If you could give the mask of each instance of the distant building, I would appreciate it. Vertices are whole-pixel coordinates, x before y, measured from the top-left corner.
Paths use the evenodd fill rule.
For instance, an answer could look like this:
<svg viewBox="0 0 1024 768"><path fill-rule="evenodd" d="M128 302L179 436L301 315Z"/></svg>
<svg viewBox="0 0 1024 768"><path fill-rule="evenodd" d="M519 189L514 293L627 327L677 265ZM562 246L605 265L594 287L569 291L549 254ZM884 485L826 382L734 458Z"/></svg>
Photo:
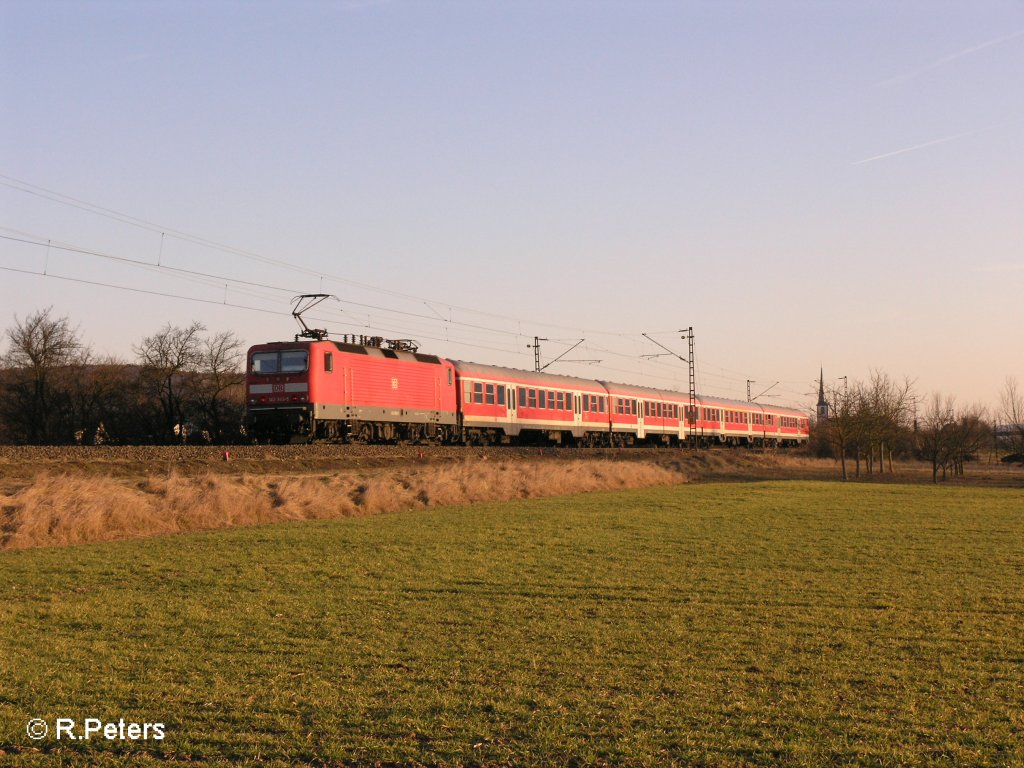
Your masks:
<svg viewBox="0 0 1024 768"><path fill-rule="evenodd" d="M816 408L817 418L819 422L828 420L829 416L829 407L825 397L824 389L823 368L821 370L819 384L819 396Z"/></svg>

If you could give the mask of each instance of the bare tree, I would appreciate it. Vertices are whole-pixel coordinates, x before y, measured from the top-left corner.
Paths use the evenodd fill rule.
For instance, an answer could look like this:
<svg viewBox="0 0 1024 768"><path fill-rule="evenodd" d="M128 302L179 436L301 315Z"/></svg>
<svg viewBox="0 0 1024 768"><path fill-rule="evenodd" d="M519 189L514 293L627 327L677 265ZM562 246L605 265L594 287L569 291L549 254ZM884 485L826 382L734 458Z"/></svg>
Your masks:
<svg viewBox="0 0 1024 768"><path fill-rule="evenodd" d="M1011 454L1024 458L1024 392L1020 389L1016 379L1012 377L1007 377L1000 398L999 420L1004 424L1006 440Z"/></svg>
<svg viewBox="0 0 1024 768"><path fill-rule="evenodd" d="M0 409L12 437L19 442L38 443L66 442L71 439L73 430L69 427L69 386L72 379L68 369L84 365L91 353L81 342L78 330L72 327L67 317L54 318L51 314L52 307L35 312L20 322L16 316L14 326L7 330L8 347L0 361L6 369L5 393L0 404Z"/></svg>
<svg viewBox="0 0 1024 768"><path fill-rule="evenodd" d="M198 367L189 377L190 399L212 437L219 440L227 436L227 421L232 402L230 395L246 380L242 364L244 357L241 341L233 331L223 331L201 340L199 347ZM238 417L240 422L240 409L236 409Z"/></svg>
<svg viewBox="0 0 1024 768"><path fill-rule="evenodd" d="M142 381L145 388L158 402L162 414L165 437L173 439L184 426L183 403L186 386L186 376L196 371L202 361L202 342L200 334L206 329L200 322L194 322L186 327L175 327L169 323L157 333L144 339L133 348L142 366Z"/></svg>
<svg viewBox="0 0 1024 768"><path fill-rule="evenodd" d="M936 392L928 400L918 434L919 446L923 458L929 461L932 467L933 483L937 482L939 469L942 468L944 477L949 455L950 435L955 423L955 402L951 397L944 398Z"/></svg>
<svg viewBox="0 0 1024 768"><path fill-rule="evenodd" d="M827 437L841 463L842 477L844 481L848 479L848 474L846 462L847 453L855 441L858 429L857 420L857 395L856 390L852 393L845 388L841 389L832 386L826 393L826 399L828 403L829 413L828 419L824 426Z"/></svg>
<svg viewBox="0 0 1024 768"><path fill-rule="evenodd" d="M952 433L952 443L950 451L950 468L955 475L962 476L964 472L964 465L966 461L973 459L986 443L991 434L990 428L985 419L985 409L977 404L957 410L955 418L955 423Z"/></svg>
<svg viewBox="0 0 1024 768"><path fill-rule="evenodd" d="M894 381L886 374L875 370L863 394L863 403L864 413L862 417L865 427L868 456L868 471L870 475L874 465L874 459L877 452L879 474L884 472L884 464L888 452L889 472L892 473L892 448L905 432L909 421L909 406L913 396L912 382L906 378L901 385Z"/></svg>

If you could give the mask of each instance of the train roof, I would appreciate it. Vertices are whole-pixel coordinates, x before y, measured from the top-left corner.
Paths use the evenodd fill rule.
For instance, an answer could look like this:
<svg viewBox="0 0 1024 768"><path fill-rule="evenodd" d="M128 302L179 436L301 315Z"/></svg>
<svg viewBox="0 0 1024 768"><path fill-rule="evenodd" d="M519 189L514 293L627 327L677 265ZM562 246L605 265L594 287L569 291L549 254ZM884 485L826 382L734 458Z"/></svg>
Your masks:
<svg viewBox="0 0 1024 768"><path fill-rule="evenodd" d="M548 386L554 388L566 388L583 389L596 391L600 390L600 383L594 380L568 376L523 370L463 361L452 360L451 363L460 374L464 374L507 379L514 379L519 382L532 383L541 386Z"/></svg>
<svg viewBox="0 0 1024 768"><path fill-rule="evenodd" d="M689 395L678 391L647 387L636 385L605 381L601 379L600 383L614 394L634 397L655 398L669 400L683 400L688 401Z"/></svg>
<svg viewBox="0 0 1024 768"><path fill-rule="evenodd" d="M703 405L718 406L740 410L760 410L778 414L800 416L806 416L805 412L779 406L767 405L761 403L697 394L696 399ZM615 394L624 394L634 397L655 397L666 400L688 402L689 397L688 393L606 381L599 382Z"/></svg>
<svg viewBox="0 0 1024 768"><path fill-rule="evenodd" d="M433 364L443 364L443 358L433 355L401 350L394 350L376 346L370 346L347 343L328 339L318 341L306 339L294 341L271 342L257 345L250 348L249 352L261 349L294 349L306 346L321 345L328 345L342 352L373 357L385 358Z"/></svg>
<svg viewBox="0 0 1024 768"><path fill-rule="evenodd" d="M747 410L759 409L764 412L780 415L789 415L801 417L806 417L808 414L803 411L791 408L749 401L735 400L712 396L698 396L702 403L717 406Z"/></svg>

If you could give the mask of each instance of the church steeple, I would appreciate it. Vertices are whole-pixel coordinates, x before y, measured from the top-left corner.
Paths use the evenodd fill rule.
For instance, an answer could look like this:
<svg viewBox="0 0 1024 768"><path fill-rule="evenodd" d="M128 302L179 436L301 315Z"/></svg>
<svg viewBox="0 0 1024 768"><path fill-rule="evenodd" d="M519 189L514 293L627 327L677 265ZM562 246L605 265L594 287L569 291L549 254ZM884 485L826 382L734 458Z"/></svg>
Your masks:
<svg viewBox="0 0 1024 768"><path fill-rule="evenodd" d="M829 415L828 413L829 407L827 402L825 399L823 374L823 366L820 373L819 388L819 396L817 404L817 416L819 421L827 420Z"/></svg>

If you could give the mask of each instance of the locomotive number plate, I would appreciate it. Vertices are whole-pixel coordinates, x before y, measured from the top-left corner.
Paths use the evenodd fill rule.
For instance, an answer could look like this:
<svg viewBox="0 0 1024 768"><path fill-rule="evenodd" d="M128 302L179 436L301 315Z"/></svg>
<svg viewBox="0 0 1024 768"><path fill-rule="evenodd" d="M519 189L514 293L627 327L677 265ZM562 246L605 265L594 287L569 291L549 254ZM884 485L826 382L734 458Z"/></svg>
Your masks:
<svg viewBox="0 0 1024 768"><path fill-rule="evenodd" d="M397 377L391 379L391 388L397 390L399 385L399 381Z"/></svg>

